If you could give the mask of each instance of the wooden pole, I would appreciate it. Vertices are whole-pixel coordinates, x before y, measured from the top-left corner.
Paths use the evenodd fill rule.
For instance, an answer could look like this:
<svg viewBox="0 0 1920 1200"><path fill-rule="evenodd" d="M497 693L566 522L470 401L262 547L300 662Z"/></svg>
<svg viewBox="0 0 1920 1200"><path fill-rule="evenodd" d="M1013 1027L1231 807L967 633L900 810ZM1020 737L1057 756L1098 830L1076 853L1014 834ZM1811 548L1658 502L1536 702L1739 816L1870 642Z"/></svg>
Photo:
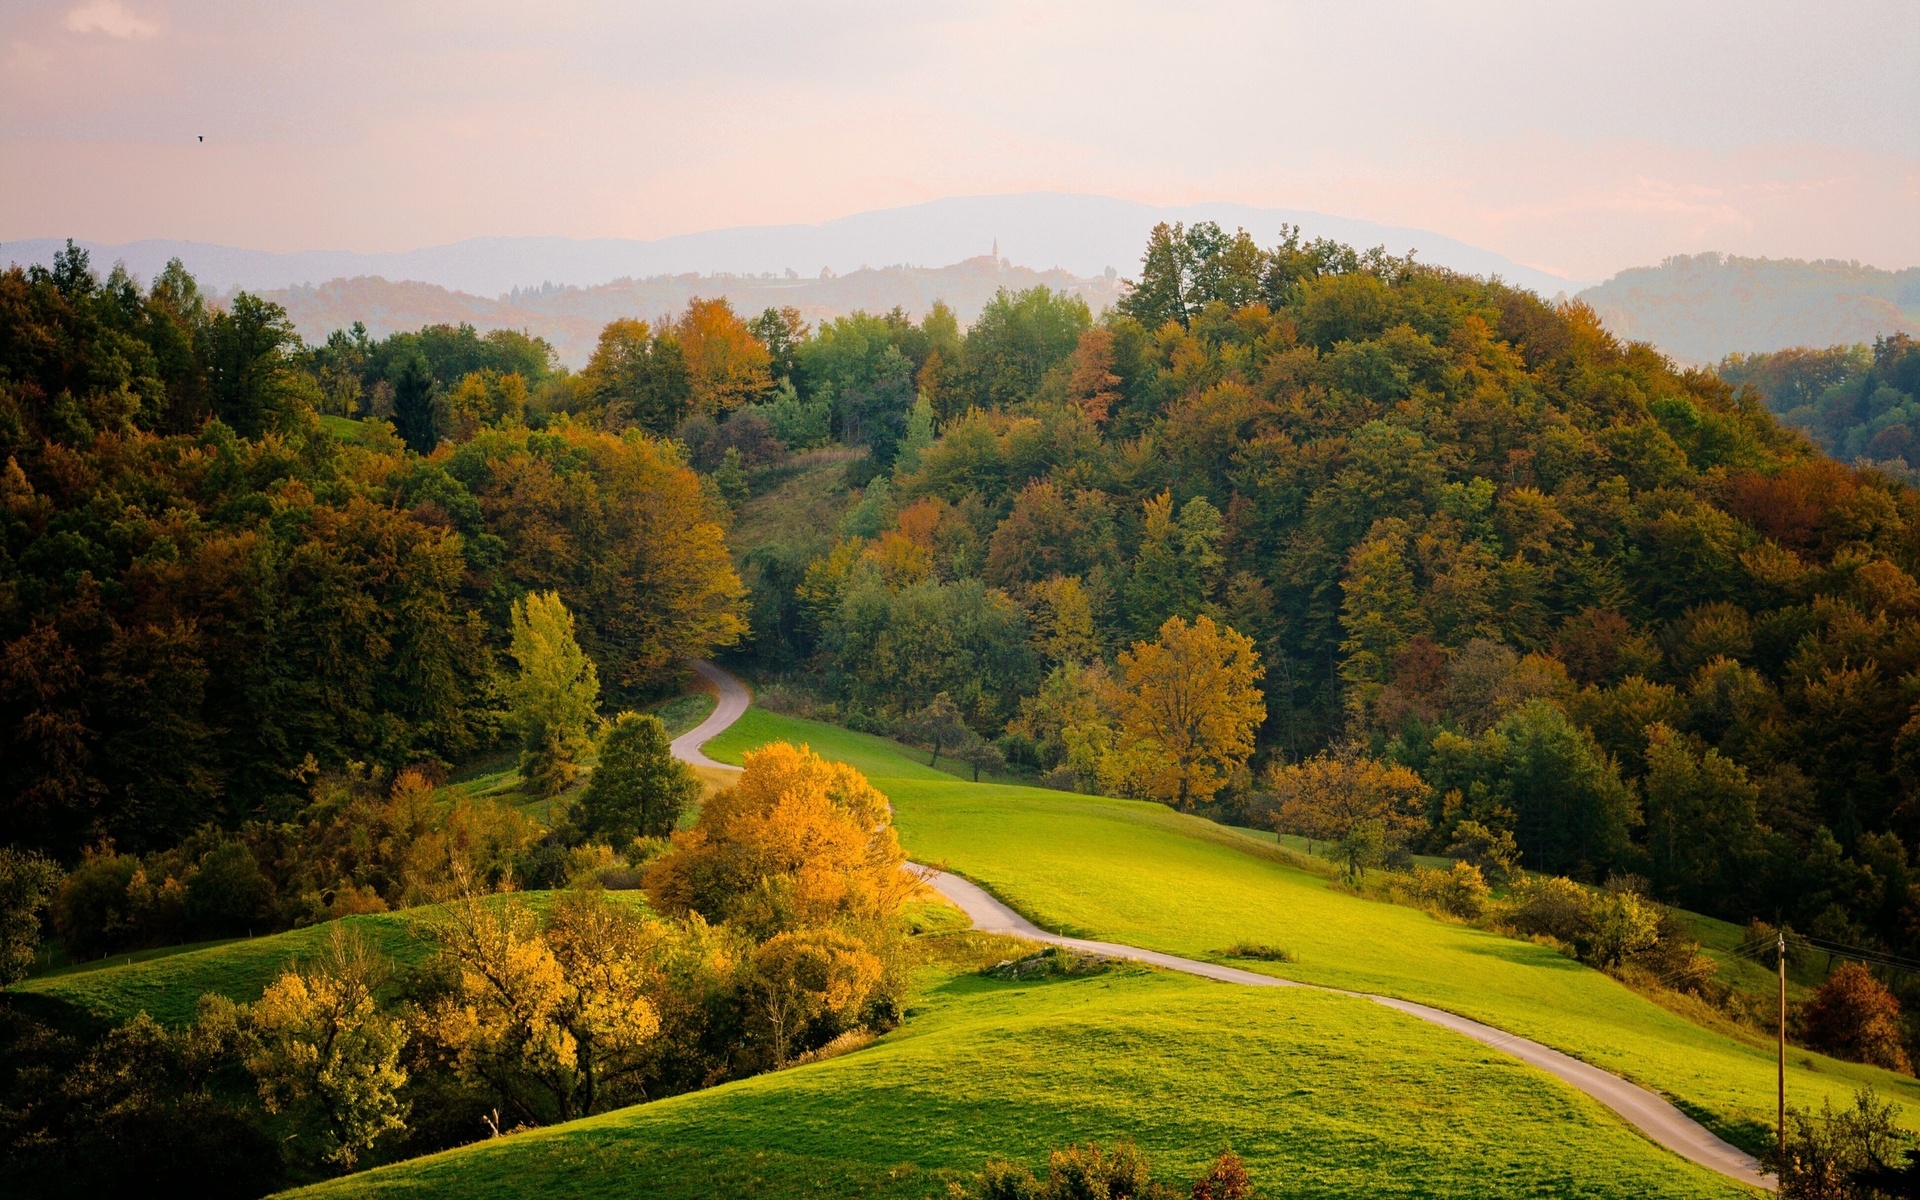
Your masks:
<svg viewBox="0 0 1920 1200"><path fill-rule="evenodd" d="M1787 993L1786 972L1786 945L1783 931L1777 934L1778 998L1777 1118L1777 1147L1778 1159L1777 1172L1785 1170L1785 1084Z"/></svg>

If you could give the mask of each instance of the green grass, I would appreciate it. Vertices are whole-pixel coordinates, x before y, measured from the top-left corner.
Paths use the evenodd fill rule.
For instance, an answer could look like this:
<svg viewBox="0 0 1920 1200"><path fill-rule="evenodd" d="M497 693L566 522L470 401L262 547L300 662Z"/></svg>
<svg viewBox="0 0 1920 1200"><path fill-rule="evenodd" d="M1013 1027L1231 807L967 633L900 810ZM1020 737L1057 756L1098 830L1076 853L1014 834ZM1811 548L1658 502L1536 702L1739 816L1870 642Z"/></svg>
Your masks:
<svg viewBox="0 0 1920 1200"><path fill-rule="evenodd" d="M1043 1166L1047 1149L1072 1140L1133 1138L1167 1178L1189 1178L1228 1144L1244 1156L1264 1196L1313 1197L1735 1197L1744 1191L1651 1145L1583 1096L1486 1048L1364 1001L1308 991L1243 989L1174 975L1125 970L1097 976L1038 983L1004 983L969 975L932 983L904 1026L872 1048L828 1061L419 1159L308 1189L300 1196L619 1197L931 1197L996 1154Z"/></svg>
<svg viewBox="0 0 1920 1200"><path fill-rule="evenodd" d="M755 720L715 758L775 737L808 741L822 754L841 756L868 774L892 798L903 845L918 861L941 863L980 882L1046 928L1204 958L1240 941L1268 943L1289 948L1298 961L1255 965L1255 969L1307 982L1416 999L1531 1037L1664 1093L1732 1139L1756 1149L1770 1136L1776 1071L1770 1042L1739 1040L1668 1011L1609 977L1543 947L1442 921L1414 909L1361 899L1330 888L1324 878L1286 866L1272 840L1172 812L1163 806L1022 787L978 786L943 778L885 742L794 719L749 712ZM1789 1099L1815 1108L1826 1095L1842 1103L1861 1082L1904 1104L1908 1123L1920 1123L1920 1087L1913 1079L1796 1050L1790 1057Z"/></svg>
<svg viewBox="0 0 1920 1200"><path fill-rule="evenodd" d="M182 1024L191 1021L200 995L213 991L242 1003L253 1002L292 963L318 956L330 935L331 923L265 936L138 953L130 965L123 956L71 970L32 978L14 986L14 991L58 1001L104 1020L123 1021L142 1011L165 1023ZM432 916L430 907L342 918L342 922L367 938L402 969L423 962L433 949L424 921ZM552 892L532 891L520 895L537 909L549 902ZM637 892L609 892L609 897L638 905L644 902Z"/></svg>
<svg viewBox="0 0 1920 1200"><path fill-rule="evenodd" d="M255 1001L289 963L318 955L330 935L327 926L316 926L268 936L222 942L126 964L122 957L94 969L33 978L15 986L13 990L63 1001L99 1018L120 1022L143 1010L163 1023L182 1024L191 1021L200 995L213 991L240 1002ZM344 922L374 942L382 952L403 965L422 961L429 950L418 921L419 909L404 913L375 914L344 918Z"/></svg>
<svg viewBox="0 0 1920 1200"><path fill-rule="evenodd" d="M709 693L695 692L667 699L650 706L647 711L658 717L666 727L670 737L677 737L697 727L715 708L715 697Z"/></svg>

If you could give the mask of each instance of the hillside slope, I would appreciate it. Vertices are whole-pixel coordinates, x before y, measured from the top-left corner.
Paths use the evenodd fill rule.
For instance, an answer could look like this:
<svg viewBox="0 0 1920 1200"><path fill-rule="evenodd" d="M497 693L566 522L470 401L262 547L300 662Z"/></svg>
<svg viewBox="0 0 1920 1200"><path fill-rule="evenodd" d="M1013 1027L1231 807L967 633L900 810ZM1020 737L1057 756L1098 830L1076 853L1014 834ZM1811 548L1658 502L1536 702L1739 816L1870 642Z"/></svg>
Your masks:
<svg viewBox="0 0 1920 1200"><path fill-rule="evenodd" d="M972 784L941 775L881 739L756 711L707 747L707 754L728 762L761 741L786 737L861 767L893 800L903 843L910 855L972 877L1047 929L1206 959L1241 941L1278 945L1295 955L1291 964L1238 963L1303 981L1420 1001L1532 1038L1665 1094L1727 1139L1750 1150L1763 1149L1772 1125L1775 1069L1771 1042L1745 1043L1685 1020L1603 975L1544 947L1441 921L1413 909L1377 903L1329 889L1324 879L1289 866L1269 841L1151 804L1020 787ZM1861 1082L1908 1106L1909 1121L1920 1121L1920 1084L1909 1078L1796 1050L1789 1074L1789 1102L1817 1108L1826 1096L1843 1103Z"/></svg>
<svg viewBox="0 0 1920 1200"><path fill-rule="evenodd" d="M1711 253L1670 258L1659 266L1627 270L1577 296L1596 310L1610 331L1624 339L1650 342L1676 359L1691 364L1712 364L1729 354L1771 351L1794 346L1821 346L1870 342L1879 335L1920 330L1920 267L1893 273L1853 262L1753 259Z"/></svg>

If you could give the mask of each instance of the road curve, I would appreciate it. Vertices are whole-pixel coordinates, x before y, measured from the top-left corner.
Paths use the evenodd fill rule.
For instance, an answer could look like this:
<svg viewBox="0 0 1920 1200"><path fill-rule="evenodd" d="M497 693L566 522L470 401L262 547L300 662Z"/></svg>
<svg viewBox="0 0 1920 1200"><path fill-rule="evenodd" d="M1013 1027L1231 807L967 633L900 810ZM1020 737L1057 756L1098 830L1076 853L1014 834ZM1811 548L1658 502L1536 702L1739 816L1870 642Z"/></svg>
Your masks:
<svg viewBox="0 0 1920 1200"><path fill-rule="evenodd" d="M1611 1109L1652 1140L1687 1159L1745 1185L1771 1191L1776 1183L1755 1159L1712 1133L1655 1093L1549 1047L1441 1009L1398 998L1327 988L1122 944L1066 937L1043 930L969 880L927 867L908 864L925 882L962 910L983 931L1009 934L1090 954L1126 959L1227 983L1260 987L1309 987L1370 1000L1477 1041L1557 1077ZM730 674L709 663L697 662L694 667L717 688L716 710L700 726L672 742L673 755L695 766L726 767L702 754L701 745L734 723L746 711L750 698L746 688Z"/></svg>
<svg viewBox="0 0 1920 1200"><path fill-rule="evenodd" d="M716 705L712 713L696 727L671 742L672 755L692 766L731 769L728 764L720 763L706 756L702 750L704 743L717 736L743 716L750 704L750 694L744 684L734 676L709 662L695 661L691 664L698 674L713 686L716 694Z"/></svg>

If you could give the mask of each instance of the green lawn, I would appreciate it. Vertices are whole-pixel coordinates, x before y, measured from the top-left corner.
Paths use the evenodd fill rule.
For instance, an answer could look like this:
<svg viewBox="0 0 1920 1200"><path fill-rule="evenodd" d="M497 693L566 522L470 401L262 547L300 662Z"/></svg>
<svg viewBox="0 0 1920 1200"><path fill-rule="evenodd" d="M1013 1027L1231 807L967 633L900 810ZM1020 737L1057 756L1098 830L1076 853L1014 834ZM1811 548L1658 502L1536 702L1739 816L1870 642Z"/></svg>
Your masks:
<svg viewBox="0 0 1920 1200"><path fill-rule="evenodd" d="M137 955L131 965L117 957L103 963L33 978L15 985L14 990L65 1002L100 1018L119 1021L143 1011L165 1023L182 1024L191 1020L200 995L213 991L240 1002L252 1002L292 963L319 955L330 933L328 924L271 935ZM432 950L423 922L433 910L424 908L343 918L344 923L364 935L400 967L419 964ZM536 909L545 905L553 893L534 891L521 894ZM607 895L636 904L644 903L638 892L611 892Z"/></svg>
<svg viewBox="0 0 1920 1200"><path fill-rule="evenodd" d="M1746 1043L1673 1014L1617 982L1543 947L1435 919L1414 909L1364 900L1329 888L1325 879L1286 865L1270 840L1178 814L1156 804L1091 797L1035 788L970 785L930 770L891 743L799 720L750 711L748 719L707 748L714 757L734 761L742 749L776 737L807 742L864 770L892 798L903 844L918 861L943 864L983 884L1046 928L1204 958L1238 941L1263 942L1292 951L1294 963L1242 964L1304 981L1420 1000L1533 1038L1661 1091L1734 1141L1757 1150L1769 1140L1776 1083L1773 1050L1759 1039ZM1905 1104L1908 1123L1920 1124L1920 1088L1912 1079L1795 1050L1790 1057L1789 1099L1816 1108L1824 1095L1843 1103L1863 1081Z"/></svg>
<svg viewBox="0 0 1920 1200"><path fill-rule="evenodd" d="M964 975L931 982L906 1024L875 1047L836 1059L396 1165L310 1189L302 1196L617 1197L934 1197L993 1153L1043 1166L1047 1149L1071 1140L1136 1139L1164 1177L1188 1178L1225 1145L1242 1153L1266 1197L1736 1197L1744 1191L1651 1145L1587 1098L1486 1048L1364 1001L1305 991L1248 989L1134 969L1077 979L1015 984Z"/></svg>

